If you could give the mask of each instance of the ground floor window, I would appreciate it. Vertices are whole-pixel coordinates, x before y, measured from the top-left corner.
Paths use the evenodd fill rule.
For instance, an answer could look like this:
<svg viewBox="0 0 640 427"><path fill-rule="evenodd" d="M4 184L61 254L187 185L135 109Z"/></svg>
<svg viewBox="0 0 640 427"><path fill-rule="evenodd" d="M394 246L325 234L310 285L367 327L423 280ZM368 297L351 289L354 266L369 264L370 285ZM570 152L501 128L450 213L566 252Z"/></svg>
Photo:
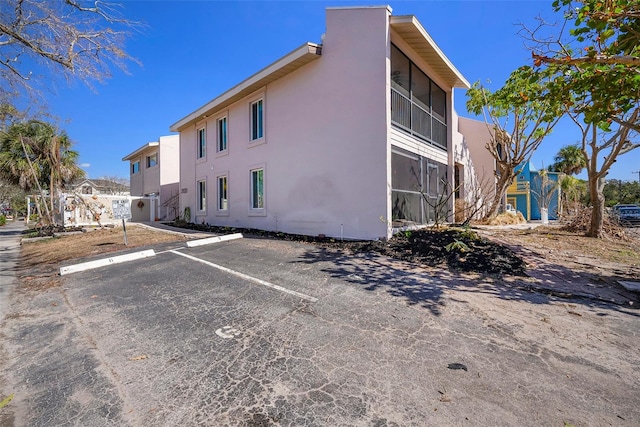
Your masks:
<svg viewBox="0 0 640 427"><path fill-rule="evenodd" d="M437 216L441 219L448 216L451 207L442 203L450 189L447 183L447 165L403 150L394 148L392 155L392 222L394 227L400 227L415 224L422 224L434 222Z"/></svg>
<svg viewBox="0 0 640 427"><path fill-rule="evenodd" d="M217 178L218 184L218 204L217 209L220 211L226 211L228 208L228 200L227 193L228 189L227 182L227 176L220 176Z"/></svg>
<svg viewBox="0 0 640 427"><path fill-rule="evenodd" d="M199 180L197 183L197 210L202 212L206 210L206 180Z"/></svg>
<svg viewBox="0 0 640 427"><path fill-rule="evenodd" d="M251 209L257 210L258 209L264 209L264 169L262 168L251 170Z"/></svg>

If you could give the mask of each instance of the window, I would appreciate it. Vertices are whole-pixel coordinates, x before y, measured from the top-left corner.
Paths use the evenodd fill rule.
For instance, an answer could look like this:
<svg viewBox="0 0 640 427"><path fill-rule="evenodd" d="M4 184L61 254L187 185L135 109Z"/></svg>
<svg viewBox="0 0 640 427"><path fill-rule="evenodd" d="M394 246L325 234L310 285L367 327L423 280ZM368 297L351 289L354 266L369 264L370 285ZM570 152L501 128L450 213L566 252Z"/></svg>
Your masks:
<svg viewBox="0 0 640 427"><path fill-rule="evenodd" d="M131 172L132 174L136 174L140 172L140 161L136 161L131 164Z"/></svg>
<svg viewBox="0 0 640 427"><path fill-rule="evenodd" d="M197 183L197 210L200 211L205 211L206 209L206 181L204 180L199 180Z"/></svg>
<svg viewBox="0 0 640 427"><path fill-rule="evenodd" d="M449 191L447 187L447 165L435 161L394 147L392 154L391 162L392 172L392 222L394 227L398 227L415 224L422 224L435 221L437 213L438 219L447 218L449 211L449 205L438 207L439 212L435 211L439 200L446 196L445 192Z"/></svg>
<svg viewBox="0 0 640 427"><path fill-rule="evenodd" d="M251 170L251 209L264 209L264 168L257 169Z"/></svg>
<svg viewBox="0 0 640 427"><path fill-rule="evenodd" d="M225 211L228 209L227 184L227 176L220 176L217 178L218 184L218 196L217 209L220 211Z"/></svg>
<svg viewBox="0 0 640 427"><path fill-rule="evenodd" d="M391 46L391 120L393 125L406 131L430 144L446 149L447 143L446 92L439 87L395 46Z"/></svg>
<svg viewBox="0 0 640 427"><path fill-rule="evenodd" d="M146 157L146 167L149 168L157 165L157 153L155 153L151 155Z"/></svg>
<svg viewBox="0 0 640 427"><path fill-rule="evenodd" d="M264 135L264 120L263 100L261 99L256 101L251 104L251 141L256 140L262 138Z"/></svg>
<svg viewBox="0 0 640 427"><path fill-rule="evenodd" d="M228 118L224 117L217 120L217 152L222 152L227 150L227 119Z"/></svg>
<svg viewBox="0 0 640 427"><path fill-rule="evenodd" d="M200 159L205 158L206 154L206 133L205 128L200 128L197 132L197 158Z"/></svg>

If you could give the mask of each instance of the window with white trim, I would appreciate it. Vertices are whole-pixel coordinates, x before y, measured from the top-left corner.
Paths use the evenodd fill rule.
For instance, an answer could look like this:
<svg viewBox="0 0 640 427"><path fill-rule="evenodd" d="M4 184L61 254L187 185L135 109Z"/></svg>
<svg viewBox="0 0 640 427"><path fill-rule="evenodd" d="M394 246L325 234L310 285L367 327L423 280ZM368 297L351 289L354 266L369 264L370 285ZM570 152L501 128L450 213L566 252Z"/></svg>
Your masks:
<svg viewBox="0 0 640 427"><path fill-rule="evenodd" d="M206 180L201 180L197 181L197 210L201 212L206 211Z"/></svg>
<svg viewBox="0 0 640 427"><path fill-rule="evenodd" d="M197 158L200 159L205 158L206 154L206 131L204 127L203 127L197 130Z"/></svg>
<svg viewBox="0 0 640 427"><path fill-rule="evenodd" d="M228 211L228 180L226 175L224 176L219 176L217 179L218 194L217 209L220 211Z"/></svg>
<svg viewBox="0 0 640 427"><path fill-rule="evenodd" d="M264 111L263 98L251 103L251 141L256 140L262 138L264 135Z"/></svg>
<svg viewBox="0 0 640 427"><path fill-rule="evenodd" d="M223 117L217 120L217 152L222 152L227 150L227 117Z"/></svg>
<svg viewBox="0 0 640 427"><path fill-rule="evenodd" d="M259 210L264 209L264 170L265 169L261 168L250 170L251 180L251 209L255 210Z"/></svg>

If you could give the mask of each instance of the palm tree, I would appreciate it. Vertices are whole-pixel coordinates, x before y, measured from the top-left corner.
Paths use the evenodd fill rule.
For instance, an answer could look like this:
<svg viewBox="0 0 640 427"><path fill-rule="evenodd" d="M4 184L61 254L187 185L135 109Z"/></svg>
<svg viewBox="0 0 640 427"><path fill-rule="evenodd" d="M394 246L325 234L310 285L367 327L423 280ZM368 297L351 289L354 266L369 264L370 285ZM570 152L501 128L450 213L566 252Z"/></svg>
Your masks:
<svg viewBox="0 0 640 427"><path fill-rule="evenodd" d="M75 178L81 177L85 174L76 164L78 152L71 150L72 143L64 131L60 132L51 124L37 120L11 124L6 131L0 132L0 178L6 182L16 184L26 191L39 190L43 200L45 199L44 189L48 188L50 195L50 204L44 204L46 217L53 224L53 203L59 190L63 184Z"/></svg>
<svg viewBox="0 0 640 427"><path fill-rule="evenodd" d="M570 175L565 175L560 178L560 186L565 205L566 205L568 214L574 213L578 210L578 206L581 200L587 192L586 182ZM569 212L572 208L573 212Z"/></svg>
<svg viewBox="0 0 640 427"><path fill-rule="evenodd" d="M557 172L561 172L567 175L575 175L581 172L586 166L586 158L580 146L573 144L575 145L569 145L562 147L554 158L555 162L550 169Z"/></svg>

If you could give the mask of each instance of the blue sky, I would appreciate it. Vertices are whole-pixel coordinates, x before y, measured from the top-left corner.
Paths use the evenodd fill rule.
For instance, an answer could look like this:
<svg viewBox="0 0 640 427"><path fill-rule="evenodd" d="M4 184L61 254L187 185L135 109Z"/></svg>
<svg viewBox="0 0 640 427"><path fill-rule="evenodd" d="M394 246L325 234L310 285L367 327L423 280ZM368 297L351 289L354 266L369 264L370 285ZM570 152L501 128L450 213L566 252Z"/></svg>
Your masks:
<svg viewBox="0 0 640 427"><path fill-rule="evenodd" d="M127 18L144 22L147 26L127 42L126 51L140 61L142 65L130 64L128 74L116 71L113 78L91 89L80 83L57 82L46 96L51 113L60 119L60 126L66 130L80 153L80 162L90 178L108 176L129 177L128 164L120 159L145 144L169 133L169 126L207 102L305 42L318 42L325 29L325 8L333 6L385 4L377 1L242 1L236 2L200 1L120 0ZM443 51L469 82L482 81L495 90L501 85L512 70L532 60L518 32L520 23L534 25L536 16L557 20L551 9L551 1L452 1L389 1L395 15L415 15ZM571 123L560 123L532 158L536 167L548 166L561 146L578 142L577 129ZM632 152L620 157L607 177L624 180L638 179L640 152ZM455 89L455 107L459 115L472 117L465 109L465 90Z"/></svg>

